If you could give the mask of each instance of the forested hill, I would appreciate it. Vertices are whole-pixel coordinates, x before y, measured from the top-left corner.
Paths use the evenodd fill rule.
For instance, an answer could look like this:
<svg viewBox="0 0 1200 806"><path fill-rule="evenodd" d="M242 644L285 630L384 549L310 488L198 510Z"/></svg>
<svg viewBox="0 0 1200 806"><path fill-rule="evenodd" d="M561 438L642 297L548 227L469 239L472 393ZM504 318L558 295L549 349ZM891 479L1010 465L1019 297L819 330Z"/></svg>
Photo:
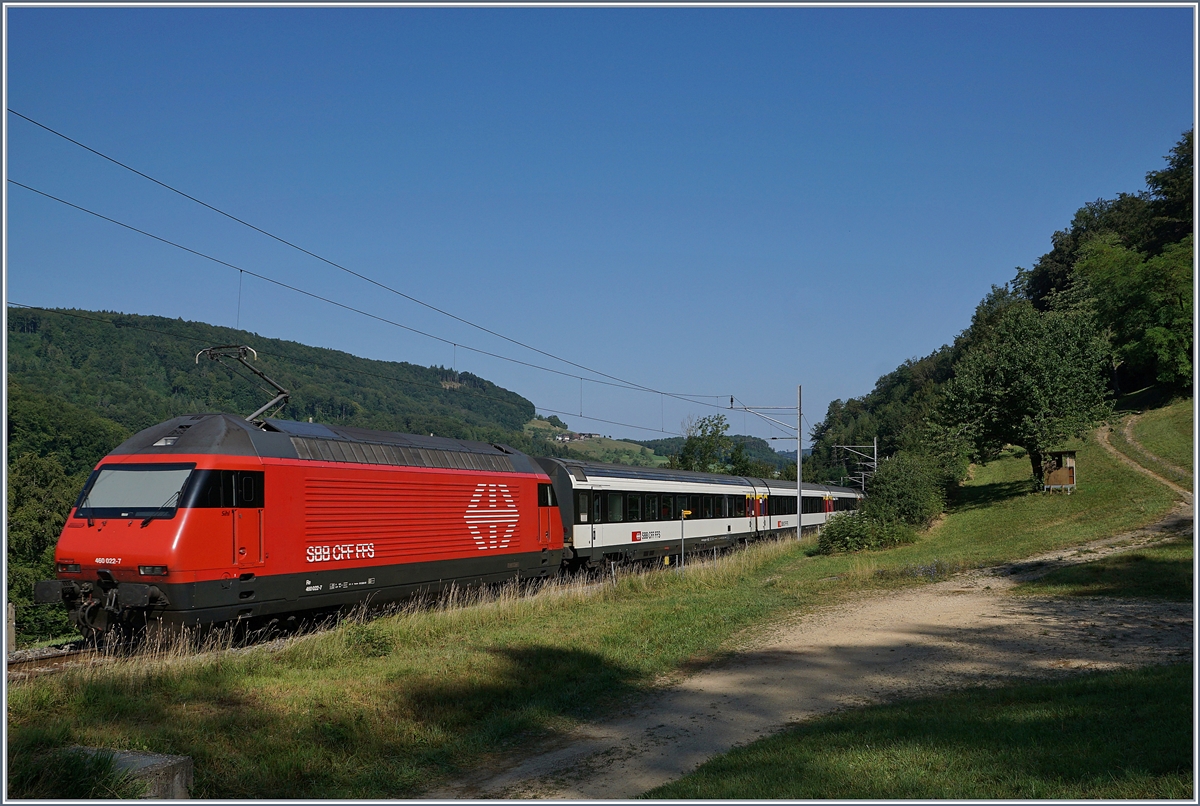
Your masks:
<svg viewBox="0 0 1200 806"><path fill-rule="evenodd" d="M343 352L258 336L249 332L160 317L89 311L50 311L10 308L8 314L8 377L11 397L21 401L10 413L10 437L25 438L21 431L37 400L60 401L115 423L131 433L180 414L213 411L250 414L275 394L234 362L230 362L246 377L238 377L227 367L203 357L197 365L195 354L206 346L248 344L258 352L257 367L292 393L280 417L405 432L490 441L525 441L520 428L535 415L533 403L470 373L355 357Z"/></svg>

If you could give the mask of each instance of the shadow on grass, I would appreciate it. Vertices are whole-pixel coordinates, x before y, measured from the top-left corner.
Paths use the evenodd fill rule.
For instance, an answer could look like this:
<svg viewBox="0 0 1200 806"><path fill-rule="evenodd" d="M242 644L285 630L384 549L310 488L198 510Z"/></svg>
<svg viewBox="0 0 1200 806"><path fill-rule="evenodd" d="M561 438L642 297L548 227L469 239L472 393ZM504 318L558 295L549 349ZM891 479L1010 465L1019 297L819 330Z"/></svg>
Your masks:
<svg viewBox="0 0 1200 806"><path fill-rule="evenodd" d="M1119 396L1114 403L1114 411L1119 414L1134 412L1139 412L1150 409L1160 408L1169 404L1176 397L1171 391L1160 387L1152 386L1140 390Z"/></svg>
<svg viewBox="0 0 1200 806"><path fill-rule="evenodd" d="M956 489L948 507L948 513L959 513L989 507L1006 500L1021 497L1031 492L1033 484L1028 478L1016 481L999 482L961 487Z"/></svg>
<svg viewBox="0 0 1200 806"><path fill-rule="evenodd" d="M680 799L739 798L765 799L992 798L1191 798L1191 664L1089 675L1060 682L1026 683L954 693L945 696L853 710L814 719L784 733L735 750L704 764L690 776L648 792L646 797Z"/></svg>
<svg viewBox="0 0 1200 806"><path fill-rule="evenodd" d="M396 682L397 705L407 712L409 717L442 731L461 732L476 753L497 749L517 738L527 738L541 732L558 717L587 717L602 709L603 705L621 701L638 690L631 683L635 673L611 663L595 653L581 650L540 646L523 646L494 649L491 654L500 662L481 679L462 682L448 682L436 679ZM454 757L437 754L437 764L456 768L459 764Z"/></svg>
<svg viewBox="0 0 1200 806"><path fill-rule="evenodd" d="M1045 594L1075 596L1106 596L1115 597L1158 598L1182 602L1191 601L1193 594L1193 563L1190 556L1169 557L1151 556L1138 552L1109 557L1104 560L1061 568L1042 577L1021 584L1016 592L1037 595Z"/></svg>
<svg viewBox="0 0 1200 806"><path fill-rule="evenodd" d="M541 736L634 691L633 673L592 652L526 645L498 649L480 659L477 670L453 678L398 669L389 676L378 668L341 684L317 679L289 703L260 696L252 681L276 660L264 655L257 670L237 661L130 678L98 677L80 682L70 705L46 720L47 726L10 726L9 761L20 764L31 796L52 799L80 797L79 788L57 789L59 749L73 743L98 744L92 731L98 719L104 723L104 745L116 749L143 747L153 752L192 756L195 766L194 797L233 799L258 798L413 798L445 777L470 769L519 743ZM370 658L363 663L386 664L386 658Z"/></svg>

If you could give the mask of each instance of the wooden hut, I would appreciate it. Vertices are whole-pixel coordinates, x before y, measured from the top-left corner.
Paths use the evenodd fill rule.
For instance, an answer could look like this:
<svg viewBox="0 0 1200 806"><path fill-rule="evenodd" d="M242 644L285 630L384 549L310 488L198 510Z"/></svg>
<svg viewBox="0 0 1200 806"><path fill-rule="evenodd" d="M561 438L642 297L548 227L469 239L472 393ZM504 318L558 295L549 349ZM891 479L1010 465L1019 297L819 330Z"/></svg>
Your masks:
<svg viewBox="0 0 1200 806"><path fill-rule="evenodd" d="M1076 451L1064 451L1049 452L1044 479L1043 490L1064 490L1069 493L1076 488Z"/></svg>

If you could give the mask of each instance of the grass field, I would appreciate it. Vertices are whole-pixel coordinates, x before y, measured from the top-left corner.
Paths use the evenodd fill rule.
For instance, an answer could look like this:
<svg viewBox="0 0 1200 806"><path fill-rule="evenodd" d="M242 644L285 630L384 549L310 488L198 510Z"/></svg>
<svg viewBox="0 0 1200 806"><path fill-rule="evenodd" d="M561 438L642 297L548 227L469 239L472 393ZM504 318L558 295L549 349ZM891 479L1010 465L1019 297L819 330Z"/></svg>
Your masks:
<svg viewBox="0 0 1200 806"><path fill-rule="evenodd" d="M1133 437L1151 453L1187 471L1190 476L1194 474L1193 457L1194 421L1193 400L1189 398L1158 409L1145 412L1134 426Z"/></svg>
<svg viewBox="0 0 1200 806"><path fill-rule="evenodd" d="M1110 441L1112 445L1135 461L1182 486L1190 488L1194 483L1194 423L1193 400L1188 398L1142 411L1134 423L1132 431L1136 444L1132 444L1124 437L1124 430L1129 418L1128 414L1122 415L1113 425ZM1135 394L1117 406L1119 411L1137 411L1135 404L1139 396Z"/></svg>
<svg viewBox="0 0 1200 806"><path fill-rule="evenodd" d="M1079 446L1080 484L1075 496L1029 494L1027 459L1008 457L978 469L940 525L908 547L868 554L819 556L812 541L762 545L712 562L690 564L686 572L629 573L600 586L561 585L533 598L508 593L483 605L408 612L291 641L283 648L128 662L9 685L9 721L10 797L28 796L20 781L52 781L58 751L72 744L188 755L195 761L195 797L383 798L416 796L443 780L645 695L664 680L720 657L776 619L822 606L864 589L919 584L954 568L1004 562L1155 521L1173 502L1163 486L1120 467L1094 443ZM38 788L39 797L67 797Z"/></svg>
<svg viewBox="0 0 1200 806"><path fill-rule="evenodd" d="M979 688L938 697L852 710L819 718L709 761L691 775L649 792L648 797L678 799L1082 799L1192 799L1192 667L1191 663L1085 676L1058 682L1013 684L997 688Z"/></svg>
<svg viewBox="0 0 1200 806"><path fill-rule="evenodd" d="M667 457L658 455L644 446L629 442L603 437L599 437L565 443L571 454L579 458L596 461L648 467L664 466L668 461ZM524 425L524 433L550 439L558 434L567 433L566 429L559 428L546 421L534 419Z"/></svg>
<svg viewBox="0 0 1200 806"><path fill-rule="evenodd" d="M1038 579L1018 585L1012 592L1017 595L1096 596L1159 598L1175 601L1192 601L1194 586L1193 571L1194 543L1190 538L1176 538L1166 543L1060 569Z"/></svg>

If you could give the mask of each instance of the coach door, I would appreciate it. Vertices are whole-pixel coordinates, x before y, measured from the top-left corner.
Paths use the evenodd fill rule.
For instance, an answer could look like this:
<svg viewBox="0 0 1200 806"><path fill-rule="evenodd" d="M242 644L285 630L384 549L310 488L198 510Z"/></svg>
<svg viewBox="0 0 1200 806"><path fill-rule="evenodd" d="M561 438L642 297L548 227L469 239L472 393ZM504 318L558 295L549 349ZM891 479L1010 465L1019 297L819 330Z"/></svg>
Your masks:
<svg viewBox="0 0 1200 806"><path fill-rule="evenodd" d="M240 567L247 568L263 565L265 561L265 550L263 492L264 473L260 471L223 471L223 475L229 472L231 488L233 537L236 564Z"/></svg>

